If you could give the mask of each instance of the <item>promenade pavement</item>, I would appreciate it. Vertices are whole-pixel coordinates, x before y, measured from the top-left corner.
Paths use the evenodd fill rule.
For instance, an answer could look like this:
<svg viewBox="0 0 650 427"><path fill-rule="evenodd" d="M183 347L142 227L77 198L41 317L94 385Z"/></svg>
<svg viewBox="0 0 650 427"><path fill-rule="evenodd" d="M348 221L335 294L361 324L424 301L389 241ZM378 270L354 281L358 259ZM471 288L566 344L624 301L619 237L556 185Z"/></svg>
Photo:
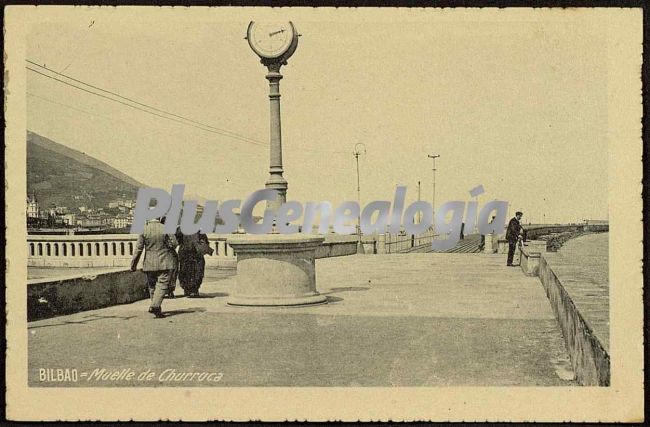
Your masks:
<svg viewBox="0 0 650 427"><path fill-rule="evenodd" d="M201 289L203 299L178 298L164 301L162 309L170 315L164 319L155 319L147 312L148 300L29 323L29 384L33 386L153 386L160 385L205 386L563 386L575 384L564 342L539 279L525 276L519 268L507 268L503 255L440 253L412 253L387 255L360 255L316 260L317 288L329 298L326 305L295 308L256 308L227 306L226 301L236 282L236 277L223 272L207 279ZM77 368L80 374L89 374L94 369L130 369L138 373L150 369L156 376L152 381L100 381L81 379L74 383L39 382L39 368ZM218 372L223 374L220 381L211 383L192 381L165 382L157 376L166 368L179 372Z"/></svg>

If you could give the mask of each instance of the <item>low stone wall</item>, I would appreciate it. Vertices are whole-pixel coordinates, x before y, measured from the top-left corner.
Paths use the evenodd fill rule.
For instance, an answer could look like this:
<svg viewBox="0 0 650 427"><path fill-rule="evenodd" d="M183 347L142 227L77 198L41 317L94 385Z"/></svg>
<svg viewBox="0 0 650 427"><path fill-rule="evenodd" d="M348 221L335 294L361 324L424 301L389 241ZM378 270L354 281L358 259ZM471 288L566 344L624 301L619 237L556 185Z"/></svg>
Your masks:
<svg viewBox="0 0 650 427"><path fill-rule="evenodd" d="M589 224L584 227L585 232L586 231L595 232L608 232L609 230L609 225L607 224Z"/></svg>
<svg viewBox="0 0 650 427"><path fill-rule="evenodd" d="M541 255L540 251L534 251L534 249L524 245L520 249L521 256L520 257L520 266L522 270L526 275L531 276L537 276L539 271L539 266Z"/></svg>
<svg viewBox="0 0 650 427"><path fill-rule="evenodd" d="M62 278L35 279L27 282L27 316L29 321L101 308L115 305L129 303L149 297L146 281L146 275L141 271L120 270L89 276Z"/></svg>
<svg viewBox="0 0 650 427"><path fill-rule="evenodd" d="M557 225L522 225L527 239L537 239L541 236L546 235L557 233L570 232L581 230L584 228L584 225L561 225L557 224Z"/></svg>
<svg viewBox="0 0 650 427"><path fill-rule="evenodd" d="M335 241L325 242L316 249L315 257L316 259L341 256L353 255L357 253L357 239L350 241ZM366 247L364 244L364 248Z"/></svg>
<svg viewBox="0 0 650 427"><path fill-rule="evenodd" d="M571 297L543 255L539 262L539 276L544 287L563 334L577 380L581 385L596 386L610 386L610 357L593 330L585 320L577 308Z"/></svg>

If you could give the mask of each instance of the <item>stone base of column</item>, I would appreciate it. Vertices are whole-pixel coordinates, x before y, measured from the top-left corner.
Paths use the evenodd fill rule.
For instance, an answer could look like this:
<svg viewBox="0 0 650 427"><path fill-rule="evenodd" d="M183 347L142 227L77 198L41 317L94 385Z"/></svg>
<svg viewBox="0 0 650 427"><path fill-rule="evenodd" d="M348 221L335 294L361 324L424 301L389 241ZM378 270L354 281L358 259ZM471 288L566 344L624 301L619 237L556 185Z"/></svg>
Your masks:
<svg viewBox="0 0 650 427"><path fill-rule="evenodd" d="M237 252L237 271L235 292L228 298L227 303L234 306L294 306L320 304L327 302L326 296L319 294L316 289L315 262L315 250L323 243L324 237L320 236L296 234L290 235L274 234L272 235L236 235L226 241Z"/></svg>
<svg viewBox="0 0 650 427"><path fill-rule="evenodd" d="M327 303L327 298L324 296L317 293L313 296L291 297L282 298L270 297L254 297L232 296L227 300L227 304L231 306L258 306L262 307L275 306L282 306L286 307L293 306L300 306L322 304Z"/></svg>

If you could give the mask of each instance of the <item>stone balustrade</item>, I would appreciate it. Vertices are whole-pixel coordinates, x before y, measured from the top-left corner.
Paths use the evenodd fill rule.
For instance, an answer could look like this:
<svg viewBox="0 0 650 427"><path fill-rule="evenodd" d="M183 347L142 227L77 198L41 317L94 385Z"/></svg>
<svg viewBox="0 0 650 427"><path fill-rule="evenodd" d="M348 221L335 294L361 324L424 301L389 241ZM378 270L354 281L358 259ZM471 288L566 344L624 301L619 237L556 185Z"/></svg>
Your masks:
<svg viewBox="0 0 650 427"><path fill-rule="evenodd" d="M129 267L137 244L137 234L104 234L102 235L28 235L27 239L28 267ZM227 241L238 234L208 234L209 246L214 249L214 254L205 256L207 268L236 268L236 253ZM325 235L325 242L317 249L316 258L351 255L356 254L356 236ZM364 237L364 244L367 253L375 253L375 240Z"/></svg>
<svg viewBox="0 0 650 427"><path fill-rule="evenodd" d="M104 234L100 235L28 235L27 240L28 267L128 267L136 249L137 235L133 234ZM236 264L235 253L227 243L228 235L209 234L208 239L211 247L215 250L212 256L205 256L207 266L216 267L234 268Z"/></svg>

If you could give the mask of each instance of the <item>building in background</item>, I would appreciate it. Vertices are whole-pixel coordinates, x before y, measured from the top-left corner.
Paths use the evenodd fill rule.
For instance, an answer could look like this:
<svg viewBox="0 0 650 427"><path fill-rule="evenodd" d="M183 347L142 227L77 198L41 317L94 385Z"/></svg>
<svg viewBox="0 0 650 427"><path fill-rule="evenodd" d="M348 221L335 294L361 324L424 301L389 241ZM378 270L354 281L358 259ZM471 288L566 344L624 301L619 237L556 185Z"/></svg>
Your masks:
<svg viewBox="0 0 650 427"><path fill-rule="evenodd" d="M32 195L27 197L26 210L27 218L32 218L36 219L40 217L39 216L40 211L38 202L35 195Z"/></svg>

